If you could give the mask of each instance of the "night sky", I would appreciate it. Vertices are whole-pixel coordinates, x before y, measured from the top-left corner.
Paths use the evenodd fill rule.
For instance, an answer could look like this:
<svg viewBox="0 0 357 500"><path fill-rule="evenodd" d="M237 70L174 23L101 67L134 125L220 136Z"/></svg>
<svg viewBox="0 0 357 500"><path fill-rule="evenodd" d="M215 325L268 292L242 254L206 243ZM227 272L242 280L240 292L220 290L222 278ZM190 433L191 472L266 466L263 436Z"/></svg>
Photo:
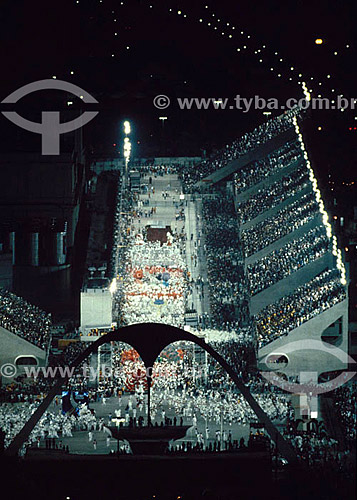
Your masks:
<svg viewBox="0 0 357 500"><path fill-rule="evenodd" d="M85 142L88 152L95 155L118 155L123 119L129 119L133 126L134 155L146 157L164 155L200 155L203 149L210 152L266 120L261 111L217 110L180 110L174 101L175 97L233 97L237 94L246 97L256 95L281 99L304 96L298 81L305 80L313 95L331 98L340 94L348 98L357 97L356 74L356 35L357 3L353 1L292 1L270 0L266 2L126 0L122 2L110 0L63 0L59 2L4 0L0 10L0 52L2 71L0 86L1 100L19 87L30 82L53 77L75 83L98 98L100 114L85 130ZM357 163L356 139L357 131L356 111L313 111L305 129L306 138L317 170L321 176L330 173L342 182L354 179ZM1 145L3 151L39 149L40 137L24 131L26 138L4 117L0 117ZM66 97L54 91L35 95L42 100L42 107L33 97L25 98L31 105L31 112L39 117L41 109L66 109ZM152 98L158 94L168 95L173 103L164 113L154 108ZM158 118L164 114L168 119L163 126ZM324 40L320 46L314 42L317 38Z"/></svg>

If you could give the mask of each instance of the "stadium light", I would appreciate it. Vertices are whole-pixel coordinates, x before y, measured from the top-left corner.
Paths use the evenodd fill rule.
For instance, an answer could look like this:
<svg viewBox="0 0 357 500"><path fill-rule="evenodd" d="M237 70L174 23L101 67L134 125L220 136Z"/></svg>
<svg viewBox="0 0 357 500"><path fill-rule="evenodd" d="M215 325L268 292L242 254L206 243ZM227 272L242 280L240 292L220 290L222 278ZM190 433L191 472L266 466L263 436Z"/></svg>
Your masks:
<svg viewBox="0 0 357 500"><path fill-rule="evenodd" d="M131 149L131 144L129 138L126 137L124 140L124 157L126 158L126 162L128 162L130 157Z"/></svg>
<svg viewBox="0 0 357 500"><path fill-rule="evenodd" d="M124 151L123 155L125 159L125 162L126 172L130 158L131 150L131 144L130 140L128 136L131 132L131 128L130 123L128 120L124 121L124 130L125 136L124 141L124 145L123 147Z"/></svg>
<svg viewBox="0 0 357 500"><path fill-rule="evenodd" d="M130 121L129 123L129 121L125 121L124 124L124 133L127 135L131 133Z"/></svg>

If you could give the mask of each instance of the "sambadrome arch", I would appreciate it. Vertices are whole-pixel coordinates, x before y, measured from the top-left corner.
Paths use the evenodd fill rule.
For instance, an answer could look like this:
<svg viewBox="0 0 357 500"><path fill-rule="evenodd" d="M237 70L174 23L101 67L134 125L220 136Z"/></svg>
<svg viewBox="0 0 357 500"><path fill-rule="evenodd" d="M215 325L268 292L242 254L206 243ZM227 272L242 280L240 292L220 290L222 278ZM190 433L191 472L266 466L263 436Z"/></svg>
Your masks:
<svg viewBox="0 0 357 500"><path fill-rule="evenodd" d="M156 359L164 348L173 342L182 341L191 341L209 353L225 370L230 376L239 390L255 413L259 421L264 424L267 431L283 456L291 463L297 461L297 456L292 446L283 438L270 419L251 394L249 389L224 358L202 339L184 330L168 325L152 323L142 323L121 328L104 335L94 342L77 357L69 368L77 368L91 353L96 352L101 345L115 341L125 342L133 347L141 357L149 374L154 365ZM6 455L15 456L18 452L62 386L67 383L69 376L58 379L43 401L11 443L6 451ZM151 377L148 375L148 404L150 409L150 393ZM148 421L150 421L150 415L148 411Z"/></svg>

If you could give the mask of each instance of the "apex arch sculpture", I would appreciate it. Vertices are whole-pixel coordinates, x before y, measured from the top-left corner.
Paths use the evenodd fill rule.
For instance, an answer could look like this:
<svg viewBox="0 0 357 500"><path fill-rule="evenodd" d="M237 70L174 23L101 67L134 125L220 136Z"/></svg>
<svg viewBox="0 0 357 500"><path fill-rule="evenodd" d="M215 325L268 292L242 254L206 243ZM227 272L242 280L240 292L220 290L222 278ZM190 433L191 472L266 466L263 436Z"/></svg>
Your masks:
<svg viewBox="0 0 357 500"><path fill-rule="evenodd" d="M202 339L188 332L172 326L153 323L139 323L115 330L101 337L87 348L75 359L69 368L77 368L91 353L96 352L101 345L114 341L124 342L132 346L140 355L147 369L153 368L155 360L163 349L173 342L182 341L190 341L204 349L222 366L229 375L258 418L260 422L264 424L267 431L282 455L291 463L296 463L298 459L294 449L289 442L284 439L268 416L253 397L249 389L222 356L216 352L213 348ZM41 404L26 423L10 444L6 451L7 456L16 456L33 429L49 406L51 402L61 388L69 379L69 375L58 379ZM150 393L151 377L148 375L148 403L150 408ZM152 373L148 369L146 373ZM150 421L150 413L147 420Z"/></svg>

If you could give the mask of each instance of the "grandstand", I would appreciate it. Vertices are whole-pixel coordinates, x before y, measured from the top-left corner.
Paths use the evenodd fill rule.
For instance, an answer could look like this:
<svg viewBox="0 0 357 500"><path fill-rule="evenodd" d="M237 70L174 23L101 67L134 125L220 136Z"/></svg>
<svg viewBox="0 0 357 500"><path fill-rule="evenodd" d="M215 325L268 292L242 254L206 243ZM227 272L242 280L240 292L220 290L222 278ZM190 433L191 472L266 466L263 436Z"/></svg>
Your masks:
<svg viewBox="0 0 357 500"><path fill-rule="evenodd" d="M221 331L223 336L234 331L240 340L252 347L255 343L259 369L276 368L287 376L296 377L303 371L322 373L346 368L347 364L348 338L348 302L345 271L317 185L299 129L302 115L298 108L262 124L194 168L190 165L173 165L170 172L177 172L187 197L185 212L187 239L197 239L196 246L200 245L198 233L192 234L191 216L202 217L202 244L205 248L197 268L187 246L186 259L190 273L197 274L196 286L202 286L202 293L186 294L185 313L196 310L197 320L193 330ZM118 224L127 217L130 222L130 213L123 205L121 183L117 184L116 211L112 227L113 195L108 192L112 172L98 175L87 258L87 275L81 297L81 327L84 337L90 331L91 341L97 336L92 333L98 328L110 330L113 321L121 322L129 310L128 323L137 322L138 315L151 322L152 313L144 308L139 312L128 302L122 302L124 289L116 291L112 322L110 317L111 301L110 288L113 278L121 276L128 287L125 263L127 258L124 241L129 235ZM344 361L323 350L298 351L299 344L289 353L289 343L317 340L340 348L346 356ZM142 175L153 173L170 178L165 168L153 166L140 167ZM143 183L144 190L138 197L137 217L143 216L148 187ZM145 217L147 227L161 219L147 213ZM206 276L202 281L198 273L201 264ZM175 228L171 215L166 222L167 227ZM159 322L177 323L163 315ZM284 359L284 363L270 363L269 359ZM165 207L166 199L154 203ZM107 235L113 235L114 245Z"/></svg>
<svg viewBox="0 0 357 500"><path fill-rule="evenodd" d="M49 347L51 340L51 327L52 323L51 316L37 307L31 304L22 298L7 290L0 289L0 342L1 346L0 359L1 366L10 364L15 366L18 374L22 374L24 366L44 366L47 361ZM2 371L1 374L3 377L7 373Z"/></svg>
<svg viewBox="0 0 357 500"><path fill-rule="evenodd" d="M239 139L193 169L191 165L173 165L170 170L177 173L187 196L185 208L181 196L176 208L176 223L168 217L166 226L173 230L184 211L188 224L181 225L188 239L195 237L197 246L205 247L197 269L188 244L186 258L191 273L196 274L196 287L202 287L201 292L185 292L183 314L195 310L196 326L192 329L235 333L249 346L255 345L259 368L265 370L268 357L284 356L284 364L278 364L279 370L288 375L297 376L299 371L316 371L320 373L344 368L346 363L325 352L311 352L306 357L297 352L286 352L287 345L294 341L317 340L339 347L347 355L348 303L345 272L336 238L332 235L330 226L299 130L300 111L295 109L269 121ZM117 277L126 278L124 251L131 214L129 197L125 198L119 172L104 171L93 179L90 198L91 216L85 275L80 299L82 339L94 340L101 333L111 330L114 324L123 320L127 308L131 319L139 313L131 311L130 303L122 303L124 289L117 290ZM202 216L202 235L194 231L189 218ZM142 173L158 169L159 177L169 174L159 166L142 168ZM198 270L203 262L207 279L202 280ZM146 225L158 223L152 211L152 221L148 216ZM167 203L164 187L163 200L156 203L165 207ZM143 319L150 320L149 312L142 309ZM161 322L172 323L163 314ZM128 222L119 227L124 218ZM146 195L138 193L139 199Z"/></svg>
<svg viewBox="0 0 357 500"><path fill-rule="evenodd" d="M262 370L274 368L288 376L298 376L302 372L314 372L320 373L346 368L348 345L348 302L345 270L336 237L332 235L331 229L318 186L306 152L298 122L300 118L299 113L290 113L269 122L224 149L200 167L195 174L190 175L186 172L183 177L187 188L203 192L204 205L211 204L212 195L229 197L233 187L237 227L230 234L230 246L242 250L244 265L244 278L240 277L240 293L232 286L228 302L236 306L236 295L242 296L242 286L245 290L244 297L248 297L250 314L256 329L258 354L258 367ZM314 340L338 347L344 352L341 359L322 350L298 350L305 340ZM216 239L224 241L226 228L218 218ZM211 216L221 217L216 207L212 207ZM238 321L239 308L235 308L236 317L232 316L231 321ZM298 342L291 353L288 345L293 342ZM272 132L261 137L260 133L262 129ZM222 246L222 256L227 257L226 247ZM270 363L272 359L285 361ZM214 327L219 328L215 319ZM215 259L220 258L216 251Z"/></svg>

